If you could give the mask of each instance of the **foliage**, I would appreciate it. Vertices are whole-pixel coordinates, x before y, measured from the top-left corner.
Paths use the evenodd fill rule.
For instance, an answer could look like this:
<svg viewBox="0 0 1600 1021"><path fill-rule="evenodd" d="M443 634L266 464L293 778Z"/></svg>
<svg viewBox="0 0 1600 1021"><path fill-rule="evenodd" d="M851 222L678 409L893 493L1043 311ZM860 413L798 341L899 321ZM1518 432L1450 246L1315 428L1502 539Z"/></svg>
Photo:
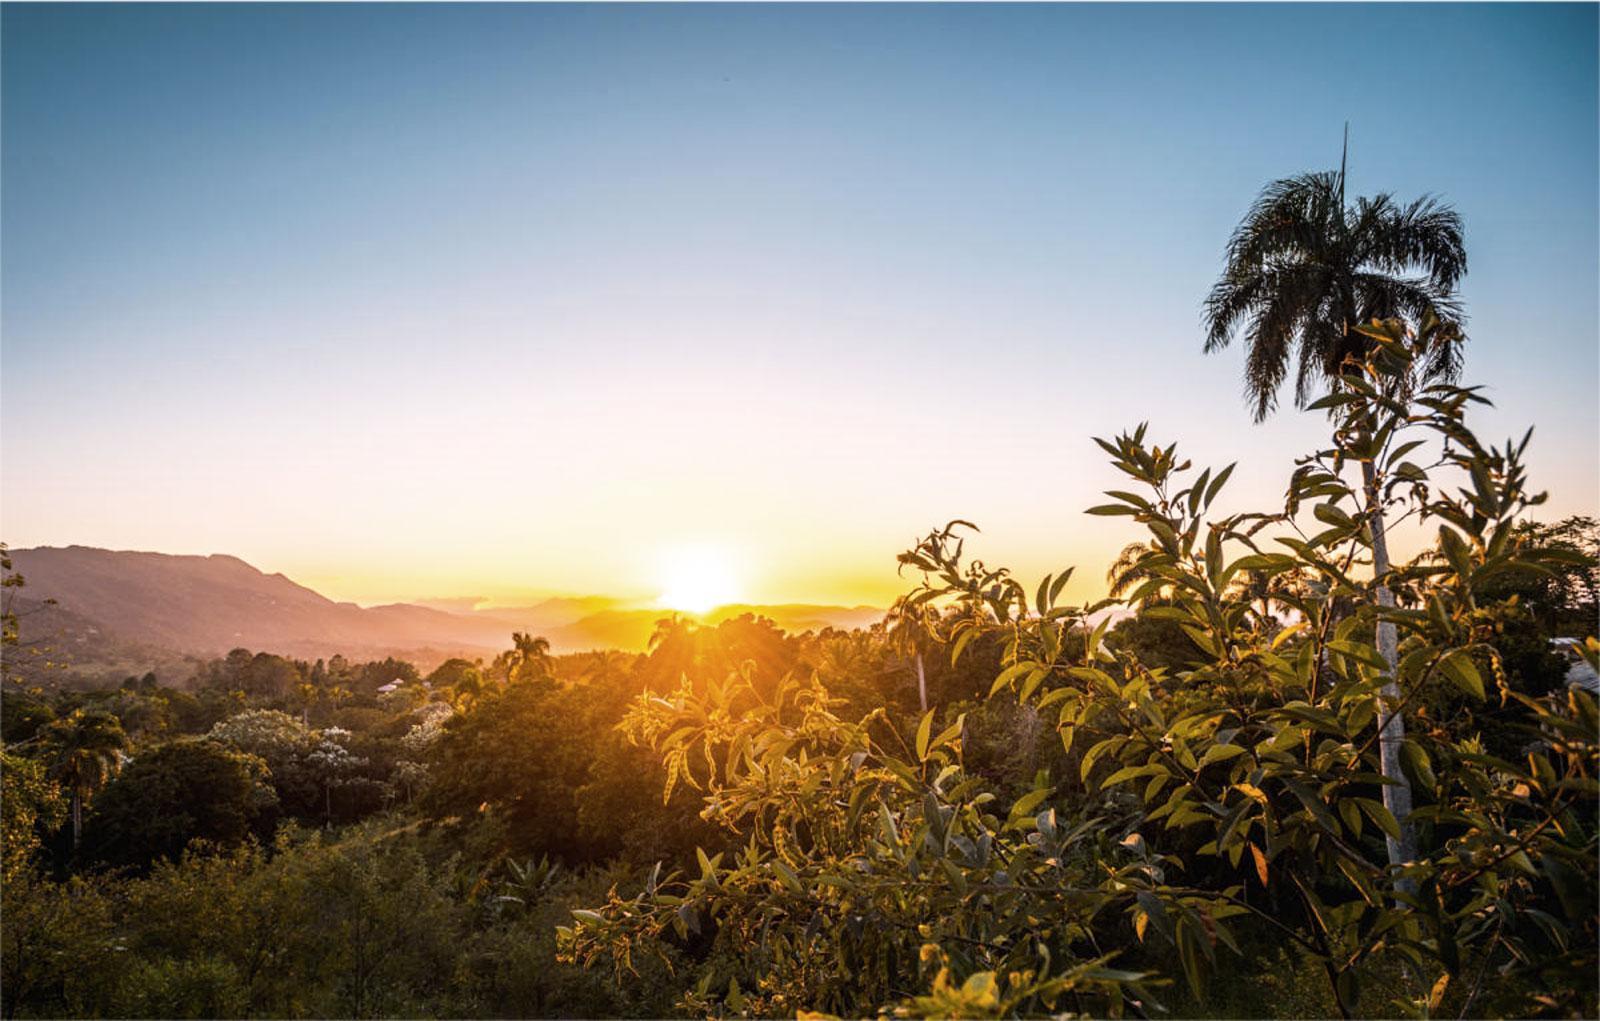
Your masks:
<svg viewBox="0 0 1600 1021"><path fill-rule="evenodd" d="M707 815L747 840L737 852L700 857L698 873L656 876L637 897L614 898L599 911L577 912L577 924L563 932L565 953L579 961L614 960L620 969L668 939L707 934L722 951L689 1002L704 1002L707 988L760 1016L807 1009L860 1014L888 1001L923 969L922 944L949 944L965 970L996 970L1028 960L1033 971L1021 1000L1040 1007L1070 1002L1112 1011L1122 1005L1117 981L1137 977L1107 970L1089 947L1089 925L1095 913L1149 883L1131 857L1114 873L1131 886L1125 896L1106 895L1095 889L1096 855L1116 856L1115 845L1093 826L1062 826L1044 805L1048 787L999 817L988 807L994 798L963 773L959 760L960 720L934 733L930 712L909 741L880 710L853 724L834 715L835 702L818 682L783 681L770 699L738 675L702 695L683 688L671 698L640 701L629 721L639 735L659 742L668 762L668 777L707 788ZM1037 890L1060 895L1049 922L1038 916ZM1039 967L1035 955L1050 946L1064 963L1060 971Z"/></svg>
<svg viewBox="0 0 1600 1021"><path fill-rule="evenodd" d="M223 848L236 847L251 838L268 839L276 822L278 801L263 759L232 750L212 740L186 739L165 744L135 758L96 800L84 849L89 857L105 863L143 868L158 859L176 859L195 839Z"/></svg>
<svg viewBox="0 0 1600 1021"><path fill-rule="evenodd" d="M1203 520L1217 487L1204 474L1189 488L1171 492L1180 471L1171 449L1145 448L1138 433L1109 445L1120 468L1151 491L1150 498L1121 493L1102 512L1130 514L1148 527L1165 556L1152 570L1181 594L1167 611L1214 661L1191 671L1150 671L1134 660L1113 660L1122 680L1095 665L1081 675L1090 685L1063 698L1063 732L1093 744L1085 754L1085 773L1104 762L1107 789L1139 784L1148 821L1230 864L1247 884L1253 874L1278 906L1274 923L1323 965L1342 1011L1356 1007L1364 962L1387 947L1442 983L1471 981L1462 964L1476 951L1506 974L1522 970L1544 981L1569 968L1561 987L1576 995L1576 976L1593 969L1595 704L1580 692L1537 701L1506 685L1497 651L1484 639L1477 589L1499 573L1539 565L1550 553L1520 544L1515 518L1539 497L1526 493L1520 457L1527 441L1484 449L1463 423L1473 391L1435 384L1410 402L1397 394L1422 352L1389 327L1372 334L1379 347L1363 374L1324 402L1341 416L1340 445L1301 463L1285 515ZM1388 667L1358 636L1379 618L1393 620L1403 636L1398 674L1406 705L1424 725L1402 749L1408 773L1425 801L1410 817L1427 831L1423 857L1396 870L1373 863L1372 834L1394 835L1400 825L1376 798L1385 780L1375 771L1376 713ZM1361 580L1352 568L1371 548L1358 494L1338 470L1358 459L1378 463L1389 501L1438 525L1443 563L1413 565L1387 580L1404 594L1400 608L1386 609L1358 597L1343 619L1331 611L1341 593L1359 596L1381 579ZM1318 581L1310 597L1287 600L1300 620L1265 643L1250 627L1244 607L1221 592L1232 574L1243 568L1314 571ZM1523 765L1485 754L1473 713L1438 714L1434 680L1446 680L1481 702L1485 687L1474 656L1486 657L1525 742ZM1408 431L1432 432L1446 442L1438 464L1458 471L1469 486L1451 497L1406 455L1422 446ZM1295 524L1293 513L1309 503L1323 531L1277 538L1289 553L1264 552L1255 538L1268 522ZM1228 560L1229 545L1246 547L1247 556Z"/></svg>
<svg viewBox="0 0 1600 1021"><path fill-rule="evenodd" d="M7 744L29 741L45 726L57 718L57 714L52 706L38 693L30 692L19 688L7 687L0 694L0 733Z"/></svg>
<svg viewBox="0 0 1600 1021"><path fill-rule="evenodd" d="M330 824L337 815L347 822L373 811L384 798L383 782L364 773L370 761L350 751L350 732L334 727L316 731L283 711L247 710L217 724L208 734L211 739L264 760L283 811L294 818Z"/></svg>
<svg viewBox="0 0 1600 1021"><path fill-rule="evenodd" d="M1203 661L1205 654L1178 621L1165 614L1147 611L1119 620L1105 636L1106 645L1111 650L1125 654L1152 669L1177 670Z"/></svg>
<svg viewBox="0 0 1600 1021"><path fill-rule="evenodd" d="M470 709L447 720L428 754L430 781L421 800L424 810L437 819L472 817L484 807L504 816L516 853L574 854L573 839L578 830L575 792L585 782L590 758L589 729L578 724L591 710L591 700L545 677L517 682L483 696Z"/></svg>
<svg viewBox="0 0 1600 1021"><path fill-rule="evenodd" d="M1555 523L1518 522L1519 536L1527 546L1567 554L1561 560L1545 565L1545 570L1509 572L1485 582L1485 596L1500 601L1515 599L1525 607L1546 635L1580 637L1595 636L1600 625L1600 521L1588 516L1574 516Z"/></svg>
<svg viewBox="0 0 1600 1021"><path fill-rule="evenodd" d="M269 851L248 843L230 851L199 845L175 860L158 862L143 876L82 875L57 884L28 871L5 885L0 950L7 1016L296 1017L453 1016L458 1017L662 1015L668 1004L658 998L659 984L624 992L554 961L553 924L572 904L603 891L607 877L581 878L547 871L515 913L486 910L488 898L462 892L454 855L433 862L434 850L403 828L356 827L334 842L290 828Z"/></svg>
<svg viewBox="0 0 1600 1021"><path fill-rule="evenodd" d="M4 1009L7 1017L43 1015L73 1017L103 1016L115 1013L115 983L106 981L117 960L112 931L112 904L105 892L106 881L98 877L75 876L63 883L50 882L29 869L0 885L0 973L4 979Z"/></svg>
<svg viewBox="0 0 1600 1021"><path fill-rule="evenodd" d="M58 784L48 777L42 763L9 752L0 752L0 883L14 881L28 868L41 843L41 835L56 830L66 818L67 803Z"/></svg>
<svg viewBox="0 0 1600 1021"><path fill-rule="evenodd" d="M982 637L1005 642L1004 666L990 690L1053 722L1098 800L1060 804L1061 782L1042 772L1030 791L1005 804L964 765L964 720L923 715L912 729L880 709L850 721L819 679L784 678L769 692L746 672L636 701L626 723L664 758L668 793L681 782L704 790L705 813L743 844L736 852L700 856L697 871L653 873L643 890L576 912L560 944L567 959L626 970L643 956L709 945L683 989L686 1009L764 1015L807 1010L955 1015L1144 1011L1151 1001L1145 968L1182 976L1196 998L1239 938L1271 935L1323 973L1327 997L1341 1014L1374 1009L1363 987L1391 996L1378 1012L1432 1013L1451 995L1470 1013L1491 970L1499 990L1524 990L1511 1011L1593 1014L1596 958L1596 703L1581 690L1536 698L1511 687L1485 625L1483 592L1495 578L1566 562L1566 553L1526 543L1515 521L1542 498L1527 491L1521 460L1527 441L1483 447L1464 422L1476 391L1424 380L1436 350L1392 322L1367 329L1370 352L1319 405L1334 412L1335 444L1299 463L1282 513L1208 516L1232 468L1192 476L1173 448L1146 445L1142 428L1101 445L1144 494L1120 491L1090 513L1130 516L1149 532L1144 581L1127 596L1168 595L1144 615L1175 623L1202 654L1193 663L1153 665L1104 641L1109 620L1087 629L1088 609L1056 606L1064 577L1044 579L1033 596L1004 571L964 562L953 524L903 557L929 577L912 599L945 604L953 656ZM1372 575L1372 494L1381 508L1437 526L1442 557ZM1384 808L1379 715L1390 684L1401 692L1389 711L1414 723L1400 753L1419 803L1404 821ZM1523 736L1516 760L1489 753L1479 735L1484 701L1498 698L1499 724ZM1236 578L1245 571L1300 579L1275 595L1292 622L1283 627ZM1388 866L1383 847L1407 823L1420 830L1418 856ZM1402 637L1393 669L1365 638L1390 621ZM1379 585L1397 593L1395 606L1370 598Z"/></svg>
<svg viewBox="0 0 1600 1021"><path fill-rule="evenodd" d="M477 698L483 690L485 681L480 664L458 658L447 660L427 676L427 682L435 691L449 691L454 700L466 704Z"/></svg>

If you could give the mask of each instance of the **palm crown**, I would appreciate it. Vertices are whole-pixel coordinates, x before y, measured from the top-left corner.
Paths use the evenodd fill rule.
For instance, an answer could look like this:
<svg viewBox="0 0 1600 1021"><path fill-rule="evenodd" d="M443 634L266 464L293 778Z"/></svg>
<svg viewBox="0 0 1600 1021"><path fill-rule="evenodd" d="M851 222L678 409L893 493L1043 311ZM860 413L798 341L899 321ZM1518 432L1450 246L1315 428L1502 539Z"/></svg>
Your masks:
<svg viewBox="0 0 1600 1021"><path fill-rule="evenodd" d="M120 766L121 756L128 746L128 741L117 718L108 713L77 710L66 718L52 723L44 732L54 752L50 772L72 792L87 795L102 786Z"/></svg>
<svg viewBox="0 0 1600 1021"><path fill-rule="evenodd" d="M1297 405L1308 404L1322 384L1336 377L1347 358L1360 358L1368 342L1354 326L1396 316L1426 327L1431 340L1425 372L1432 378L1453 378L1458 370L1464 318L1456 298L1456 286L1467 267L1460 216L1429 196L1403 205L1387 194L1345 202L1342 170L1281 179L1265 188L1229 241L1224 272L1204 304L1207 353L1224 348L1241 326L1248 346L1244 388L1258 422L1276 406L1278 390L1294 364Z"/></svg>

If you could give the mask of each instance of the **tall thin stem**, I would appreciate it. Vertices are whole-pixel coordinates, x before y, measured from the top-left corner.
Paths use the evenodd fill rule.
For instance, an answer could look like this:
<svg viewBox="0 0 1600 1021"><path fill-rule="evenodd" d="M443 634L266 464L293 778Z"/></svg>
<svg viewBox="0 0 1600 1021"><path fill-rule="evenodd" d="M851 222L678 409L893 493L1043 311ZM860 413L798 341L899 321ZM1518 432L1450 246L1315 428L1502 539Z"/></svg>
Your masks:
<svg viewBox="0 0 1600 1021"><path fill-rule="evenodd" d="M1376 623L1376 648L1386 665L1387 678L1381 691L1377 721L1379 730L1380 771L1387 780L1382 792L1382 802L1400 826L1399 837L1386 836L1389 863L1393 866L1417 860L1417 844L1415 830L1408 820L1412 807L1411 789L1400 762L1401 748L1405 738L1405 725L1400 710L1402 697L1397 681L1397 634L1393 621L1381 619ZM1393 609L1396 600L1386 581L1390 566L1381 496L1375 463L1368 459L1362 465L1367 518L1372 540L1375 601L1380 609Z"/></svg>

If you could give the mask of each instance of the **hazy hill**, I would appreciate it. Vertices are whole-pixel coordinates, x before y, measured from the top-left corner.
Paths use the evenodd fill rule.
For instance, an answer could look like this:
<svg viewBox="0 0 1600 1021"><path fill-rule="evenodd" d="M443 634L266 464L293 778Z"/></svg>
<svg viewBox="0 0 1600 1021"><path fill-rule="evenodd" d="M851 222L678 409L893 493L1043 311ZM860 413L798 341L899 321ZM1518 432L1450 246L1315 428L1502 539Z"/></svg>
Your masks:
<svg viewBox="0 0 1600 1021"><path fill-rule="evenodd" d="M114 642L132 648L157 649L181 655L216 656L238 647L310 657L338 654L366 657L405 653L422 664L448 655L489 656L509 646L511 630L530 630L547 636L557 652L599 648L643 649L663 609L625 606L605 597L556 598L525 607L474 610L475 600L438 600L429 605L395 604L367 607L330 599L279 574L267 575L236 557L177 555L71 546L12 551L15 569L27 579L24 594L30 602L51 598L59 605L24 625L28 637L64 650ZM747 612L768 616L789 630L868 625L883 614L874 608L796 605L723 607L712 616L713 621Z"/></svg>
<svg viewBox="0 0 1600 1021"><path fill-rule="evenodd" d="M232 555L186 556L73 547L17 550L12 555L16 570L25 576L29 598L54 598L64 607L124 639L199 654L218 654L239 646L284 651L310 646L326 647L328 652L407 647L439 643L496 648L504 643L504 626L493 621L408 605L366 608L329 599L279 574L267 575Z"/></svg>

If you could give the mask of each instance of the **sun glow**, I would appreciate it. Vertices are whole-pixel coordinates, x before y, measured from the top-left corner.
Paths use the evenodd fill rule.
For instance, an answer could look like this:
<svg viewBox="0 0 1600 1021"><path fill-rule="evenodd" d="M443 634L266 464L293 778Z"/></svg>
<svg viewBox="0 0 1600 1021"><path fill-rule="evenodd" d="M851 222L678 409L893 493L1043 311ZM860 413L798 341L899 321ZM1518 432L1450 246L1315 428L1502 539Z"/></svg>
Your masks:
<svg viewBox="0 0 1600 1021"><path fill-rule="evenodd" d="M739 579L734 560L725 549L709 546L694 546L671 549L661 556L660 573L663 589L657 601L663 607L698 614L737 601L740 593Z"/></svg>

